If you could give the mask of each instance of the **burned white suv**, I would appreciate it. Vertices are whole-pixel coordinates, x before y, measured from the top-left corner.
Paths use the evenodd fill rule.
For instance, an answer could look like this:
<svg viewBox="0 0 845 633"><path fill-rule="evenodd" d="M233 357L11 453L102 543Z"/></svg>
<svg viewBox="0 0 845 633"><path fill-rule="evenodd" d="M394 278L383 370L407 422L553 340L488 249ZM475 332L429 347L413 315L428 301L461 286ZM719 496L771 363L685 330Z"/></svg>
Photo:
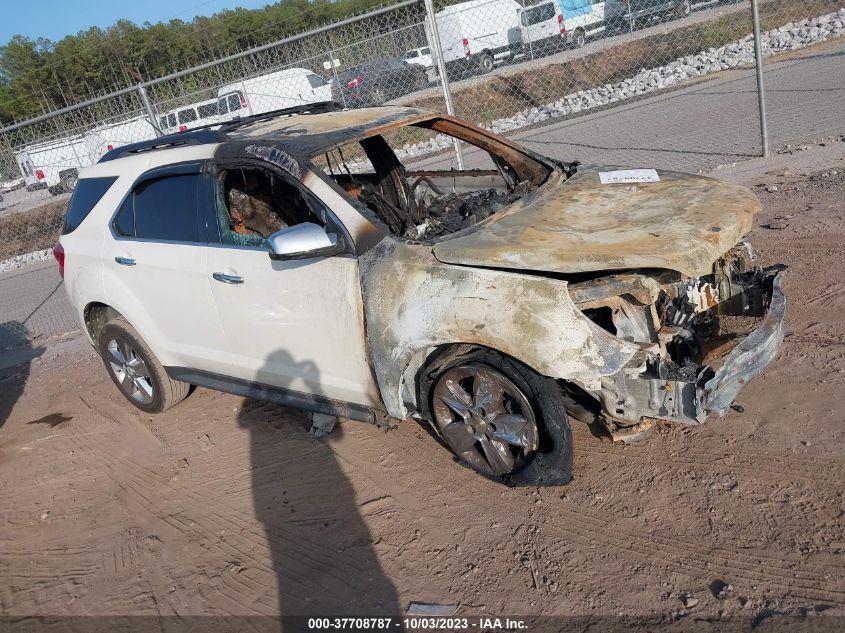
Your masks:
<svg viewBox="0 0 845 633"><path fill-rule="evenodd" d="M455 118L411 108L383 107L341 112L328 104L259 116L113 150L81 174L56 251L70 300L117 387L138 409L158 413L182 400L194 384L344 418L383 424L390 419L425 419L461 460L481 473L512 483L564 483L571 477L572 441L566 415L602 423L616 439L640 438L657 420L698 425L710 414L723 415L745 382L762 371L775 356L783 335L784 301L778 268L758 268L745 238L760 204L748 190L705 177L649 170L622 170L554 161ZM450 166L456 139L463 147L462 169Z"/></svg>

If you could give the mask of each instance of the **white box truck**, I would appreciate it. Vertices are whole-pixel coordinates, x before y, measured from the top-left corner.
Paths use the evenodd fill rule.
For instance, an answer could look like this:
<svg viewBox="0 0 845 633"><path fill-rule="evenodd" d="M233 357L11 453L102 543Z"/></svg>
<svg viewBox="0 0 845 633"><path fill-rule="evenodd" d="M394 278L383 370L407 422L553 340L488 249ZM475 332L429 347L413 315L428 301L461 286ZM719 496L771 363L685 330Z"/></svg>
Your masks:
<svg viewBox="0 0 845 633"><path fill-rule="evenodd" d="M45 187L54 195L64 192L70 192L75 189L78 177L78 170L93 163L88 154L83 134L28 146L14 155L26 183L27 191Z"/></svg>
<svg viewBox="0 0 845 633"><path fill-rule="evenodd" d="M450 76L459 77L492 71L496 61L510 59L521 47L522 41L520 21L522 6L514 0L472 0L447 7L435 14L435 18L447 71ZM425 23L428 41L432 41L429 24Z"/></svg>

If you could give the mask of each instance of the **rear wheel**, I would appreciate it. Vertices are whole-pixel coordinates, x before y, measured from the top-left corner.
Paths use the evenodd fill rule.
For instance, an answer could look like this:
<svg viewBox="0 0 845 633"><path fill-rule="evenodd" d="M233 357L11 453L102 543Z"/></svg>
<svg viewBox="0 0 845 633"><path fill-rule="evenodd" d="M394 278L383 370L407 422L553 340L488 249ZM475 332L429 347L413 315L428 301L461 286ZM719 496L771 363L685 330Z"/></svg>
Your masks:
<svg viewBox="0 0 845 633"><path fill-rule="evenodd" d="M571 480L572 440L559 387L554 380L542 376L502 354L486 349L465 349L449 352L438 358L426 374L425 387L428 407L427 416L438 434L460 460L484 475L511 483L536 485L563 484Z"/></svg>
<svg viewBox="0 0 845 633"><path fill-rule="evenodd" d="M573 46L576 48L582 48L586 43L586 37L585 33L583 29L578 28L575 32L573 38Z"/></svg>
<svg viewBox="0 0 845 633"><path fill-rule="evenodd" d="M110 321L101 329L98 341L98 348L107 370L114 383L131 404L148 413L157 413L162 412L183 400L189 394L190 384L171 379L150 348L128 321L121 316Z"/></svg>
<svg viewBox="0 0 845 633"><path fill-rule="evenodd" d="M683 0L677 4L675 8L675 15L679 18L687 17L691 12L691 4L690 0Z"/></svg>
<svg viewBox="0 0 845 633"><path fill-rule="evenodd" d="M61 178L61 187L63 191L69 193L74 191L76 187L78 180L78 175L74 172L70 172L62 175Z"/></svg>
<svg viewBox="0 0 845 633"><path fill-rule="evenodd" d="M494 67L494 58L489 52L483 52L479 54L477 60L478 69L480 73L484 74L488 73L492 71Z"/></svg>

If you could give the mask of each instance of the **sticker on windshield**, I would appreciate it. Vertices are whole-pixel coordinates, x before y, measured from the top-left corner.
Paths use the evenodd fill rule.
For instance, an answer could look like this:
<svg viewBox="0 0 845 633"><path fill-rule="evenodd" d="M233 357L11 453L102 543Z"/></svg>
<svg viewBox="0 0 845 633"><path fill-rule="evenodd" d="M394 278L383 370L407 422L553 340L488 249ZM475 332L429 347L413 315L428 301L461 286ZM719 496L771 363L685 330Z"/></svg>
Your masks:
<svg viewBox="0 0 845 633"><path fill-rule="evenodd" d="M633 183L656 182L660 179L655 169L632 169L630 170L621 170L605 172L599 172L600 180L601 184L616 184Z"/></svg>

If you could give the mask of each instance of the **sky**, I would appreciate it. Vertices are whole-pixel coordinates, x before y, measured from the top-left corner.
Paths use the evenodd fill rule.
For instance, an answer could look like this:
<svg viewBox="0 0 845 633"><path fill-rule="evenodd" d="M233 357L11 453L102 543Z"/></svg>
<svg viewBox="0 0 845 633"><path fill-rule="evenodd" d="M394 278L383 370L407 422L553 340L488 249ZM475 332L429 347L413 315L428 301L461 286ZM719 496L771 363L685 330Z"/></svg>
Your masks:
<svg viewBox="0 0 845 633"><path fill-rule="evenodd" d="M67 34L74 34L92 26L107 27L124 18L141 25L146 21L153 23L178 18L187 21L198 15L209 15L227 8L257 8L272 2L271 0L50 0L0 0L0 45L5 44L14 34L22 34L33 38L44 37L56 42Z"/></svg>

